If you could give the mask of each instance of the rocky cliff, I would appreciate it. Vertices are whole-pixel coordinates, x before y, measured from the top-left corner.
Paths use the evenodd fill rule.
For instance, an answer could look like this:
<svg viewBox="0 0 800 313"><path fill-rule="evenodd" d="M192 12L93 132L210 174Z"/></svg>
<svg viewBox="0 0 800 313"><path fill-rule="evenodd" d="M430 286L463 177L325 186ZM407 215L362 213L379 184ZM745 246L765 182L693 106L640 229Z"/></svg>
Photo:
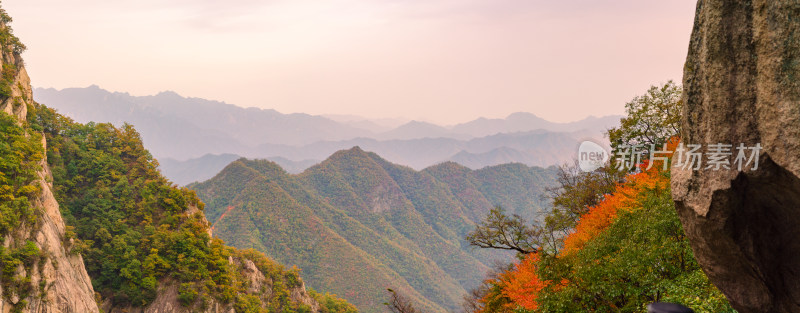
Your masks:
<svg viewBox="0 0 800 313"><path fill-rule="evenodd" d="M90 279L85 269L82 257L78 254L70 254L66 247L70 244L65 238L65 225L52 191L52 177L45 158L39 162L39 168L36 179L41 191L38 197L31 201L35 218L26 221L1 239L3 248L10 250L18 249L30 242L34 243L39 251L39 255L30 266L17 265L10 278L24 284L29 284L38 290L23 296L16 288L2 289L10 283L5 281L0 286L0 313L7 313L15 309L22 312L99 312ZM26 120L28 107L32 105L32 98L30 81L18 49L8 42L10 33L4 16L0 29L5 41L2 45L2 86L3 99L0 103L0 110L14 116L21 125ZM43 150L46 150L46 141L42 138Z"/></svg>
<svg viewBox="0 0 800 313"><path fill-rule="evenodd" d="M731 160L739 156L737 146L753 147L758 144L762 147L757 168L752 163L740 169L735 164L728 170L687 170L677 169L673 171L672 181L673 195L680 217L699 263L712 281L729 299L738 312L800 312L800 234L800 18L800 5L794 0L700 0L697 5L696 16L684 72L684 90L683 143L702 144L706 153L710 144L733 144ZM751 157L753 150L746 150L746 157Z"/></svg>
<svg viewBox="0 0 800 313"><path fill-rule="evenodd" d="M65 225L62 219L58 204L53 195L50 174L45 160L38 177L42 192L40 198L32 202L37 214L37 221L32 224L24 224L11 234L3 238L3 247L8 248L19 247L30 241L35 243L43 257L39 258L28 271L22 265L16 269L15 276L29 279L32 286L40 287L39 293L35 293L22 300L18 294L12 292L6 297L0 298L0 312L7 313L18 306L22 307L20 312L98 312L98 307L95 301L91 281L84 267L83 259L80 254L71 254L65 246L70 246L65 240Z"/></svg>
<svg viewBox="0 0 800 313"><path fill-rule="evenodd" d="M16 117L21 122L26 119L28 106L33 102L32 89L30 83L30 79L24 66L24 62L20 54L20 50L25 48L19 43L14 44L14 41L7 38L0 38L0 57L3 66L0 69L0 77L2 77L2 88L0 88L0 100L0 110ZM4 12L0 16L0 37L14 37L6 23L7 17Z"/></svg>

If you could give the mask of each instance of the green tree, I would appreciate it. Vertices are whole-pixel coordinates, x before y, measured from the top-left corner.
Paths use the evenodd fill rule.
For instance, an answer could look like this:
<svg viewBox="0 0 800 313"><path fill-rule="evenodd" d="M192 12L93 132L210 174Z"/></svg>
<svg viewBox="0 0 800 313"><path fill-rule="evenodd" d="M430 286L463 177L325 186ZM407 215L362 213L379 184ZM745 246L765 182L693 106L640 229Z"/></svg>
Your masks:
<svg viewBox="0 0 800 313"><path fill-rule="evenodd" d="M627 116L621 119L621 126L607 130L607 135L610 140L612 147L616 150L625 145L631 146L636 145L655 145L660 148L669 138L680 135L681 131L682 95L682 87L670 80L665 85L653 86L643 95L636 97L625 105Z"/></svg>
<svg viewBox="0 0 800 313"><path fill-rule="evenodd" d="M357 313L358 311L356 307L335 295L326 292L324 294L316 292L312 287L308 289L310 295L320 304L320 313Z"/></svg>

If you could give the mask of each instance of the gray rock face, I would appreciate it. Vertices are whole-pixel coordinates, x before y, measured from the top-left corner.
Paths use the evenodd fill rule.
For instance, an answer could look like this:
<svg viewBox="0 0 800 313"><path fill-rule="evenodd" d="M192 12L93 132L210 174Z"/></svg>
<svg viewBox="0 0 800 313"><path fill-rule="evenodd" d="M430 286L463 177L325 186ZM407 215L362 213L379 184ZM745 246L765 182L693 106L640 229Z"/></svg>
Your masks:
<svg viewBox="0 0 800 313"><path fill-rule="evenodd" d="M684 109L682 138L684 143L708 145L719 143L750 146L760 143L763 148L757 170L747 165L741 170L673 170L672 183L673 196L679 215L698 261L713 283L724 293L739 312L800 312L800 208L800 2L786 0L699 0L697 6L696 17L684 73ZM738 154L734 147L732 160Z"/></svg>

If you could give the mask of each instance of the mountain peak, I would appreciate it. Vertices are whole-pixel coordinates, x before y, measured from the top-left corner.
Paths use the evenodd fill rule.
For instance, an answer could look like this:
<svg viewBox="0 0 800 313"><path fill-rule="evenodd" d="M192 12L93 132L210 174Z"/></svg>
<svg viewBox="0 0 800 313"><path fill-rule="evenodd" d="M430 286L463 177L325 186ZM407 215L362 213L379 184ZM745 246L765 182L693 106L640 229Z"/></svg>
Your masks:
<svg viewBox="0 0 800 313"><path fill-rule="evenodd" d="M539 118L538 116L532 113L526 112L515 112L510 114L505 118L509 119L516 118Z"/></svg>
<svg viewBox="0 0 800 313"><path fill-rule="evenodd" d="M506 117L506 120L511 121L521 121L528 122L543 123L547 124L551 122L536 115L532 113L524 112L515 112Z"/></svg>
<svg viewBox="0 0 800 313"><path fill-rule="evenodd" d="M176 92L168 90L165 91L162 91L155 95L158 97L181 98L183 97Z"/></svg>
<svg viewBox="0 0 800 313"><path fill-rule="evenodd" d="M441 130L446 130L444 127L431 123L423 121L412 120L395 128L394 132L395 131L406 129L411 130L417 130L421 129L438 131Z"/></svg>
<svg viewBox="0 0 800 313"><path fill-rule="evenodd" d="M333 169L337 171L346 171L367 172L382 171L380 164L385 162L388 163L388 162L373 152L366 151L357 146L352 147L352 148L335 152L322 162L310 168L305 173L313 172L322 169Z"/></svg>
<svg viewBox="0 0 800 313"><path fill-rule="evenodd" d="M433 124L428 122L415 120L412 120L402 125L435 125Z"/></svg>
<svg viewBox="0 0 800 313"><path fill-rule="evenodd" d="M347 160L358 158L369 158L369 152L365 151L359 146L353 146L352 148L338 151L331 155L326 161Z"/></svg>
<svg viewBox="0 0 800 313"><path fill-rule="evenodd" d="M463 165L453 161L446 161L431 166L424 169L423 171L429 173L434 172L457 172L461 173L470 172L471 169Z"/></svg>

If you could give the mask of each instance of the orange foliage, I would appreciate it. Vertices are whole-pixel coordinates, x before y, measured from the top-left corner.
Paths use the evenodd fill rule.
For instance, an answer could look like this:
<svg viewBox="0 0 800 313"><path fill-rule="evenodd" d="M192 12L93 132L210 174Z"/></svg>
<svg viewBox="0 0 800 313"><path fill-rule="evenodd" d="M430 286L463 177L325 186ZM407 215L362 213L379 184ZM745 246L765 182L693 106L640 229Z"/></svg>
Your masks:
<svg viewBox="0 0 800 313"><path fill-rule="evenodd" d="M661 167L655 166L649 170L644 170L647 165L642 165L643 172L629 175L624 183L619 184L616 188L614 193L607 195L600 203L590 208L588 212L581 217L574 231L564 239L564 247L560 254L566 255L580 250L586 243L612 224L619 212L637 207L637 195L647 190L667 188L670 180L661 172ZM534 310L538 308L537 299L542 289L553 283L547 280L541 280L537 274L537 269L540 258L536 252L528 255L511 270L501 274L498 279L490 282L492 284L500 288L500 294L493 293L487 294L482 301L485 305L497 300L497 296L503 296L512 302L504 305L502 309L510 311L518 307L528 310ZM554 288L561 289L570 282L564 279Z"/></svg>
<svg viewBox="0 0 800 313"><path fill-rule="evenodd" d="M639 165L641 172L628 175L625 182L618 184L613 193L608 195L598 204L590 208L587 213L581 216L573 232L564 239L564 246L560 255L567 255L581 249L586 243L612 224L621 210L631 210L637 207L637 195L647 190L667 188L670 180L662 172L662 161L657 160L649 170L647 162ZM500 288L500 293L489 293L480 301L485 305L496 300L497 296L502 296L513 302L504 304L502 310L512 310L519 307L529 310L536 310L538 306L537 299L541 290L553 282L546 280L541 280L537 274L537 269L540 258L536 252L528 255L511 270L501 274L497 280L491 280L487 282ZM679 142L679 138L675 137L668 141L666 151L674 151ZM564 278L554 288L559 289L563 288L570 282ZM672 153L666 155L671 157Z"/></svg>
<svg viewBox="0 0 800 313"><path fill-rule="evenodd" d="M533 310L537 309L538 305L536 301L540 291L549 285L550 281L541 281L536 273L539 260L539 256L536 252L528 255L520 263L516 265L514 269L501 275L501 279L504 283L503 294L510 299L516 304L527 310Z"/></svg>
<svg viewBox="0 0 800 313"><path fill-rule="evenodd" d="M575 227L575 231L569 235L564 240L564 247L561 252L562 256L578 251L590 240L596 236L611 224L621 210L629 210L636 207L636 196L640 193L647 190L666 188L669 186L669 180L666 176L662 174L660 166L655 166L648 170L644 170L639 173L628 175L626 182L619 184L613 194L606 195L602 201L589 209L587 213L582 216ZM646 165L642 165L642 169L646 168Z"/></svg>

